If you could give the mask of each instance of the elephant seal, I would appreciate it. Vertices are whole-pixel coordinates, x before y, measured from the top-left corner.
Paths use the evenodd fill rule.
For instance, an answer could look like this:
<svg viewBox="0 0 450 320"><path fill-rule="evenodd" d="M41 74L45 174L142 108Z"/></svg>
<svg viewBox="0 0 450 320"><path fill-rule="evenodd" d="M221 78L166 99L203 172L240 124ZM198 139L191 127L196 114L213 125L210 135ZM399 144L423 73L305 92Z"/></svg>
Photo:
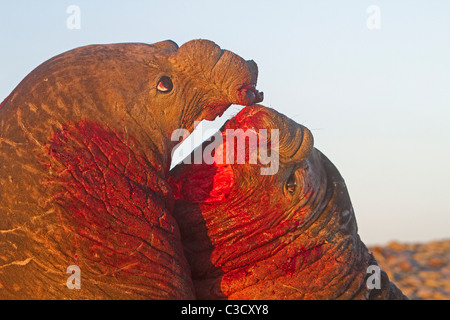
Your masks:
<svg viewBox="0 0 450 320"><path fill-rule="evenodd" d="M313 147L313 136L308 129L272 109L257 105L245 108L225 124L220 134L211 141L203 143L203 160L212 157L214 161L190 164L181 163L171 171L169 181L173 185L176 202L174 215L179 224L184 250L190 266L198 299L402 299L406 298L381 269L358 236L356 219L345 183L335 166L318 150ZM262 174L261 168L267 166L265 151L261 152L263 147L268 148L272 154L277 156L279 165L271 174ZM246 160L238 163L239 154ZM214 143L216 148L207 148Z"/></svg>
<svg viewBox="0 0 450 320"><path fill-rule="evenodd" d="M171 133L178 128L192 129L195 121L216 118L231 104L249 105L262 100L262 94L256 90L257 66L253 61L247 61L207 40L192 40L179 47L172 40L151 44L134 43L84 46L64 53L45 62L30 73L0 106L0 299L191 299L195 297L189 269L182 250L178 226L172 216L173 194L166 180L170 165L172 148Z"/></svg>

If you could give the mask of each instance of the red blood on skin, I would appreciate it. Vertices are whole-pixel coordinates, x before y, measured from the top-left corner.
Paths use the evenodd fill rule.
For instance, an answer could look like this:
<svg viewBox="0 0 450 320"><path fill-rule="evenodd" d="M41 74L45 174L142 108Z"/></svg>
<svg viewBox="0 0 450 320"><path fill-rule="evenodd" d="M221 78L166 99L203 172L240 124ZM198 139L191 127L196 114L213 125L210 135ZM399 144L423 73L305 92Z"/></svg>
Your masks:
<svg viewBox="0 0 450 320"><path fill-rule="evenodd" d="M321 246L322 245L318 245L314 247L309 249L298 247L288 248L285 260L279 267L289 276L294 276L297 270L301 268L302 264L306 263L311 264L313 261L318 259L322 253Z"/></svg>
<svg viewBox="0 0 450 320"><path fill-rule="evenodd" d="M175 199L189 199L189 201L193 203L200 202L207 202L205 203L220 201L226 198L229 193L234 182L234 177L233 172L230 166L223 166L217 167L213 165L199 165L197 170L193 170L193 172L189 173L189 183L180 183L183 179L182 175L176 179L169 177L168 181L172 186Z"/></svg>
<svg viewBox="0 0 450 320"><path fill-rule="evenodd" d="M189 270L177 259L182 255L178 229L174 220L169 211L173 204L170 195L171 190L155 167L144 154L138 141L115 129L105 127L93 122L83 121L77 123L66 125L52 137L48 150L51 161L49 165L55 172L54 177L44 184L56 191L53 199L63 207L62 219L67 229L74 234L72 245L77 248L77 258L97 262L96 268L100 268L104 274L114 274L123 269L133 275L140 274L150 278L167 266L168 272L182 274L182 269Z"/></svg>

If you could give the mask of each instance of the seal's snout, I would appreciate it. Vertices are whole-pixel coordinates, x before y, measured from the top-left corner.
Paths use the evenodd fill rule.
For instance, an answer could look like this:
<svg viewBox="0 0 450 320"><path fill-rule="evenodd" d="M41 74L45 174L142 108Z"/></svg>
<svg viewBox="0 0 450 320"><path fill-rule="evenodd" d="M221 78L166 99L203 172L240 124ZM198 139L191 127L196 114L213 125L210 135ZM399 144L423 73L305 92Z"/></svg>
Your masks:
<svg viewBox="0 0 450 320"><path fill-rule="evenodd" d="M263 92L258 91L255 86L254 84L243 87L239 91L239 104L244 105L250 105L258 103L263 101L264 97L264 96Z"/></svg>
<svg viewBox="0 0 450 320"><path fill-rule="evenodd" d="M264 93L259 91L255 89L255 93L254 91L255 97L255 101L254 99L253 104L258 103L263 101L264 97Z"/></svg>

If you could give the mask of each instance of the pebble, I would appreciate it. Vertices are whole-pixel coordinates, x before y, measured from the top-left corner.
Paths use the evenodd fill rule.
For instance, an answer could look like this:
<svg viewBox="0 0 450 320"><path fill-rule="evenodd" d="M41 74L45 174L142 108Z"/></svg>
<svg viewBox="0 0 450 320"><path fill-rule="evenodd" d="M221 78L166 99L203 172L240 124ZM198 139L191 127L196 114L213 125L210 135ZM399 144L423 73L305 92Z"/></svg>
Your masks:
<svg viewBox="0 0 450 320"><path fill-rule="evenodd" d="M450 300L450 239L423 243L419 243L413 244L409 243L391 242L385 246L377 246L369 247L381 268L387 273L390 279L410 299L417 300Z"/></svg>

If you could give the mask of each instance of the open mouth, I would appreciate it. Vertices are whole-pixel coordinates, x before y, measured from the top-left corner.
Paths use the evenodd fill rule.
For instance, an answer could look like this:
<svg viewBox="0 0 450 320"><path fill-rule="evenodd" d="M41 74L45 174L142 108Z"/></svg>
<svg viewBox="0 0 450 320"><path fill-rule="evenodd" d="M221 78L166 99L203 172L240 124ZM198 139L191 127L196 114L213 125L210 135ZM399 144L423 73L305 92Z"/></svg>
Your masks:
<svg viewBox="0 0 450 320"><path fill-rule="evenodd" d="M234 118L246 106L238 105L231 105L213 106L211 105L204 109L205 117L202 113L198 118L203 120L194 121L194 130L177 146L175 151L172 156L171 169L193 153L195 149L204 143L211 140L211 136L221 131L226 122L227 122Z"/></svg>
<svg viewBox="0 0 450 320"><path fill-rule="evenodd" d="M177 146L173 156L171 168L181 162L188 163L201 164L205 157L214 159L206 163L211 163L217 161L228 161L229 153L227 145L225 159L222 154L225 147L219 150L218 158L213 157L206 151L209 147L202 151L200 147L210 144L218 147L216 134L220 133L223 138L223 144L230 139L230 146L237 144L237 153L232 155L233 163L240 163L238 159L246 159L243 163L256 163L250 155L259 154L258 162L265 167L277 164L274 168L275 172L261 174L276 174L279 161L286 164L294 164L303 162L309 155L313 147L313 138L311 132L307 129L273 110L260 105L246 106L236 105L230 106L224 105L220 106L214 105L203 110L206 115L201 122L196 122L194 131ZM253 141L253 145L249 144L247 149L247 142ZM272 150L269 157L267 151ZM230 164L232 162L217 162ZM239 152L244 153L241 158ZM195 161L191 161L193 154Z"/></svg>

